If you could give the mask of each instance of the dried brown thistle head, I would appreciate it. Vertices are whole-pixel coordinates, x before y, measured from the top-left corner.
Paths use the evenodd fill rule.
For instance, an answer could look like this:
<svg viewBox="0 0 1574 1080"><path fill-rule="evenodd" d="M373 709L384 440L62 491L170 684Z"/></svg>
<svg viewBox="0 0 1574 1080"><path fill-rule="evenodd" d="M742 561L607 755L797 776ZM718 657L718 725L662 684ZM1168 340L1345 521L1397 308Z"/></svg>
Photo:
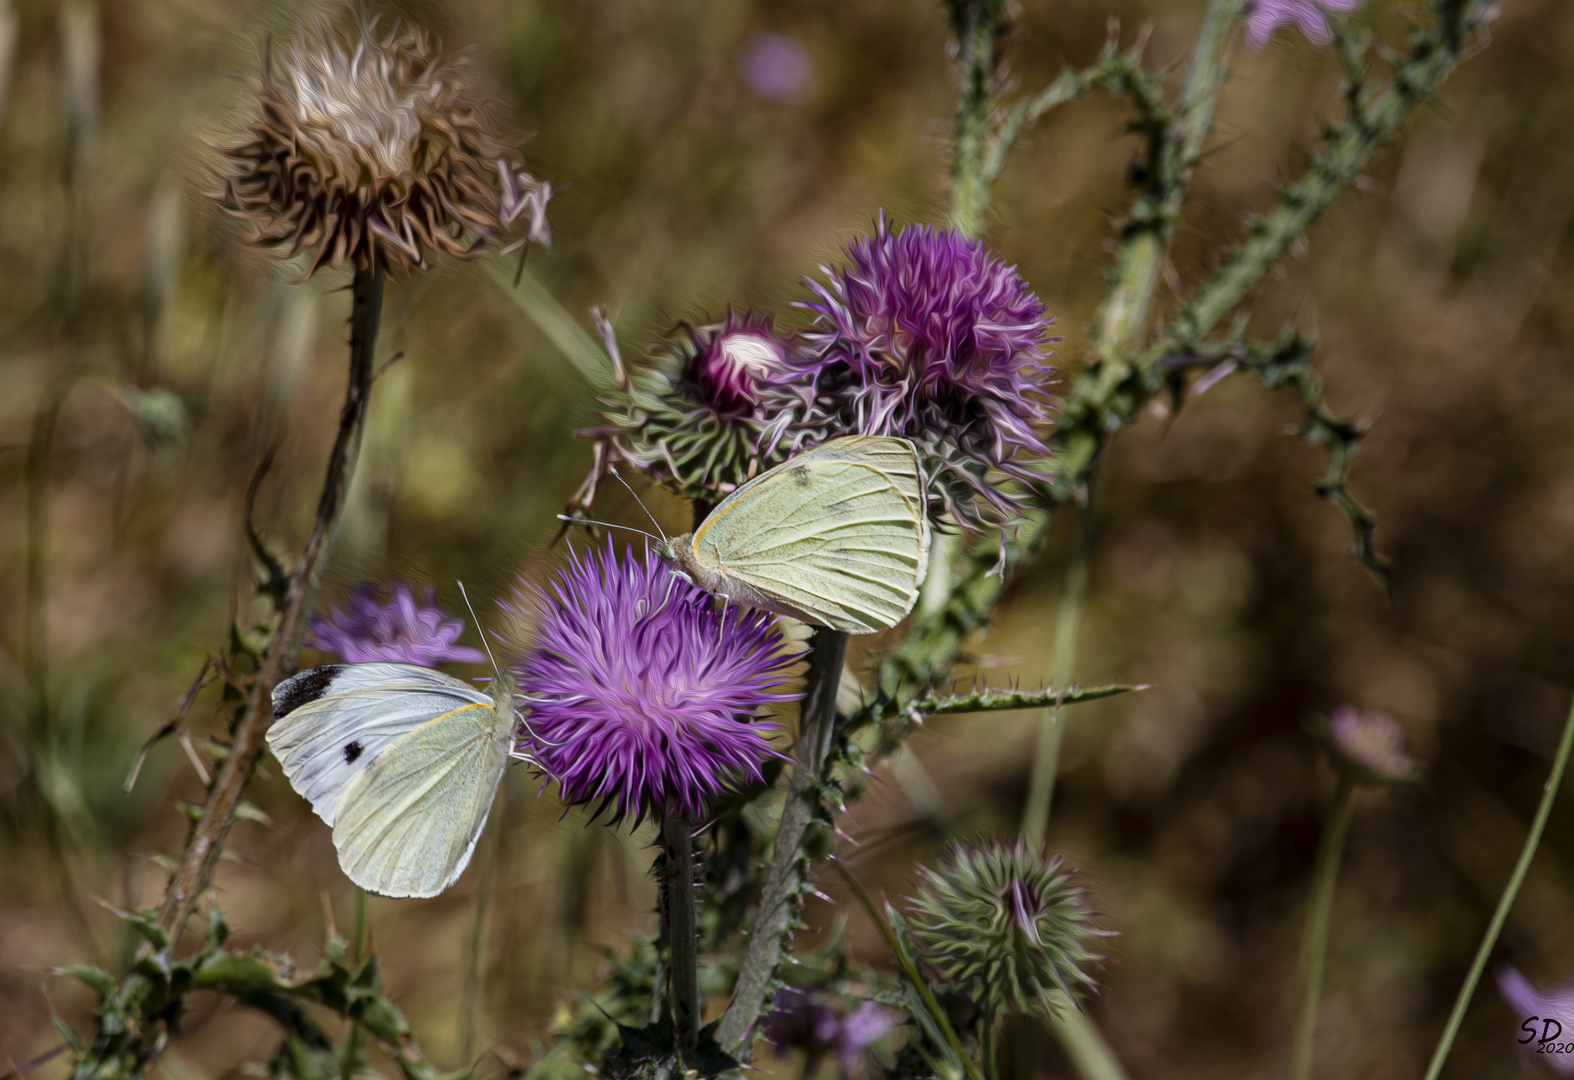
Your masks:
<svg viewBox="0 0 1574 1080"><path fill-rule="evenodd" d="M523 242L551 243L545 212L551 185L522 171L517 146L498 135L490 118L493 103L479 90L468 58L444 53L418 28L391 22L380 34L377 19L360 17L348 36L322 18L304 27L278 58L267 57L245 141L221 149L227 160L219 202L252 228L248 239L287 259L308 248L314 252L307 275L325 266L424 268L433 251L464 257L523 226Z"/></svg>

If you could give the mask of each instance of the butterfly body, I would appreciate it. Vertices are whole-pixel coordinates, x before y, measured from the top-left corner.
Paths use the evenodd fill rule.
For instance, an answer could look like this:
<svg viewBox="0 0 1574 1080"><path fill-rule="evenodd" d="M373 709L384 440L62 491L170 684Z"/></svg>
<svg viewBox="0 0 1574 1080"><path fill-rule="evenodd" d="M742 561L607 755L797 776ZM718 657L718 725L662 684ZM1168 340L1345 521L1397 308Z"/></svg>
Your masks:
<svg viewBox="0 0 1574 1080"><path fill-rule="evenodd" d="M924 483L914 446L901 439L853 435L828 442L758 476L729 495L694 532L662 542L657 551L702 588L729 601L852 633L870 633L893 626L911 610L926 573L930 540Z"/></svg>
<svg viewBox="0 0 1574 1080"><path fill-rule="evenodd" d="M441 672L403 663L332 664L302 672L278 685L273 695L275 718L266 740L293 787L330 827L342 870L365 890L392 897L430 897L455 882L470 860L513 748L515 722L510 691L502 685L496 698Z"/></svg>

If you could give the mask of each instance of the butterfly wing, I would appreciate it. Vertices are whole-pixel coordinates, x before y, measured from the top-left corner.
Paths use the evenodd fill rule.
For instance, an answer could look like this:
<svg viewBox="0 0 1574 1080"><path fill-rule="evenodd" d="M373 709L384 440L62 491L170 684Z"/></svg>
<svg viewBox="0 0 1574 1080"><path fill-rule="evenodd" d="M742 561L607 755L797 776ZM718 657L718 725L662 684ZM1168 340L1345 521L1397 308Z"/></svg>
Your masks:
<svg viewBox="0 0 1574 1080"><path fill-rule="evenodd" d="M489 705L469 704L435 718L397 740L356 778L347 792L332 834L342 869L351 880L366 890L390 897L433 897L459 878L473 854L509 758L510 726Z"/></svg>
<svg viewBox="0 0 1574 1080"><path fill-rule="evenodd" d="M911 610L926 572L930 539L922 478L914 447L895 438L854 436L830 441L767 472L729 496L697 530L692 541L694 560L725 578L743 583L740 592L757 594L769 608L850 633L868 633L893 626Z"/></svg>
<svg viewBox="0 0 1574 1080"><path fill-rule="evenodd" d="M369 663L312 668L280 684L273 696L276 719L266 739L292 785L333 830L342 869L357 885L385 895L434 896L458 877L468 861L507 762L512 727L487 694L438 671L399 663ZM400 834L404 847L392 849L377 840L378 830ZM418 815L420 822L398 822L401 813Z"/></svg>
<svg viewBox="0 0 1574 1080"><path fill-rule="evenodd" d="M397 739L438 716L468 704L492 705L490 696L440 671L399 663L332 664L303 671L281 683L273 693L275 721L265 739L295 790L310 802L315 812L330 826L334 824L339 805L351 782Z"/></svg>

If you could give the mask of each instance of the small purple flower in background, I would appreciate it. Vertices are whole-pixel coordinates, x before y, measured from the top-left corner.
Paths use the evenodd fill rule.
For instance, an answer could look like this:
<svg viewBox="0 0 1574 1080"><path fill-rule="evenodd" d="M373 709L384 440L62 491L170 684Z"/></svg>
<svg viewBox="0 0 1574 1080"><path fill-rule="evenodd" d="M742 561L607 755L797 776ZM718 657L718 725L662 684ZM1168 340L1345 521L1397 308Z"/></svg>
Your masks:
<svg viewBox="0 0 1574 1080"><path fill-rule="evenodd" d="M1411 778L1416 773L1416 762L1405 750L1404 730L1397 720L1385 713L1373 710L1362 711L1349 704L1337 707L1330 720L1329 729L1335 749L1345 761L1354 766L1368 778L1382 782L1396 782Z"/></svg>
<svg viewBox="0 0 1574 1080"><path fill-rule="evenodd" d="M856 1009L844 1015L825 1003L816 995L789 988L775 992L772 1001L774 1010L762 1018L764 1036L776 1047L778 1056L785 1056L789 1050L800 1050L807 1056L803 1076L813 1075L822 1059L833 1052L838 1056L841 1077L848 1077L859 1059L873 1044L893 1030L895 1023L889 1010L870 1000L862 1001Z"/></svg>
<svg viewBox="0 0 1574 1080"><path fill-rule="evenodd" d="M717 327L706 327L690 330L690 336L697 350L692 371L701 394L720 412L751 412L760 403L763 388L773 381L780 380L787 371L788 346L773 334L770 317L746 313L741 317L729 312L724 323Z"/></svg>
<svg viewBox="0 0 1574 1080"><path fill-rule="evenodd" d="M871 1000L863 1000L857 1009L843 1017L839 1051L842 1075L848 1076L860 1055L894 1028L895 1023L890 1011Z"/></svg>
<svg viewBox="0 0 1574 1080"><path fill-rule="evenodd" d="M775 33L759 33L748 39L738 54L738 71L745 83L756 93L769 100L783 103L795 100L807 89L814 75L813 63L801 46L790 38Z"/></svg>
<svg viewBox="0 0 1574 1080"><path fill-rule="evenodd" d="M1328 13L1332 11L1349 12L1359 7L1362 0L1248 0L1246 7L1247 35L1252 44L1259 49L1266 45L1279 26L1295 25L1309 41L1319 46L1327 46L1334 37L1328 22Z"/></svg>
<svg viewBox="0 0 1574 1080"><path fill-rule="evenodd" d="M377 662L400 662L430 667L443 662L484 663L488 660L483 651L455 644L465 631L465 621L442 610L437 604L435 589L427 585L418 601L413 584L392 581L385 589L367 582L351 589L344 608L334 606L328 615L312 617L304 644L337 655L346 663Z"/></svg>
<svg viewBox="0 0 1574 1080"><path fill-rule="evenodd" d="M881 214L873 234L856 239L846 248L847 265L828 273L828 282L808 281L813 298L799 305L814 313L818 328L804 335L808 356L801 361L816 385L818 407L832 411L847 431L909 438L949 465L963 486L952 490L958 504L981 498L1003 518L1014 517L1011 501L985 479L991 469L1025 480L1048 453L1045 438L1055 410L1047 383L1054 370L1043 363L1051 318L1018 272L978 241L925 225L892 229Z"/></svg>
<svg viewBox="0 0 1574 1080"><path fill-rule="evenodd" d="M1526 978L1513 966L1505 965L1497 970L1496 978L1501 995L1515 1015L1520 1028L1515 1040L1524 1048L1533 1051L1543 1042L1574 1041L1574 980L1559 988L1543 993L1536 991ZM1537 1053L1537 1059L1546 1061L1559 1075L1574 1075L1574 1053Z"/></svg>
<svg viewBox="0 0 1574 1080"><path fill-rule="evenodd" d="M615 554L609 542L604 552L575 553L548 588L524 595L537 627L535 646L517 667L520 699L529 711L519 743L558 784L562 801L612 811L612 820L678 813L697 821L709 802L737 775L758 781L762 762L775 753L768 739L780 727L753 719L763 706L797 699L797 694L776 691L796 657L786 652L772 617L731 607L718 609L702 590L671 573L652 552Z"/></svg>

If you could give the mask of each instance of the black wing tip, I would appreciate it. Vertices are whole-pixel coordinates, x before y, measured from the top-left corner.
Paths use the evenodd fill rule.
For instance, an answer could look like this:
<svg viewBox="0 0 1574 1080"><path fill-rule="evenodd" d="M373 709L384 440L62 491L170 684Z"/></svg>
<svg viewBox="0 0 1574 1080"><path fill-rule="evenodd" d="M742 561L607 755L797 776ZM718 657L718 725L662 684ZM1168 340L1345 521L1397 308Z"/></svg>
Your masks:
<svg viewBox="0 0 1574 1080"><path fill-rule="evenodd" d="M322 697L336 677L348 665L340 664L330 664L309 669L293 676L278 685L273 692L272 697L274 719L281 719L298 708Z"/></svg>

